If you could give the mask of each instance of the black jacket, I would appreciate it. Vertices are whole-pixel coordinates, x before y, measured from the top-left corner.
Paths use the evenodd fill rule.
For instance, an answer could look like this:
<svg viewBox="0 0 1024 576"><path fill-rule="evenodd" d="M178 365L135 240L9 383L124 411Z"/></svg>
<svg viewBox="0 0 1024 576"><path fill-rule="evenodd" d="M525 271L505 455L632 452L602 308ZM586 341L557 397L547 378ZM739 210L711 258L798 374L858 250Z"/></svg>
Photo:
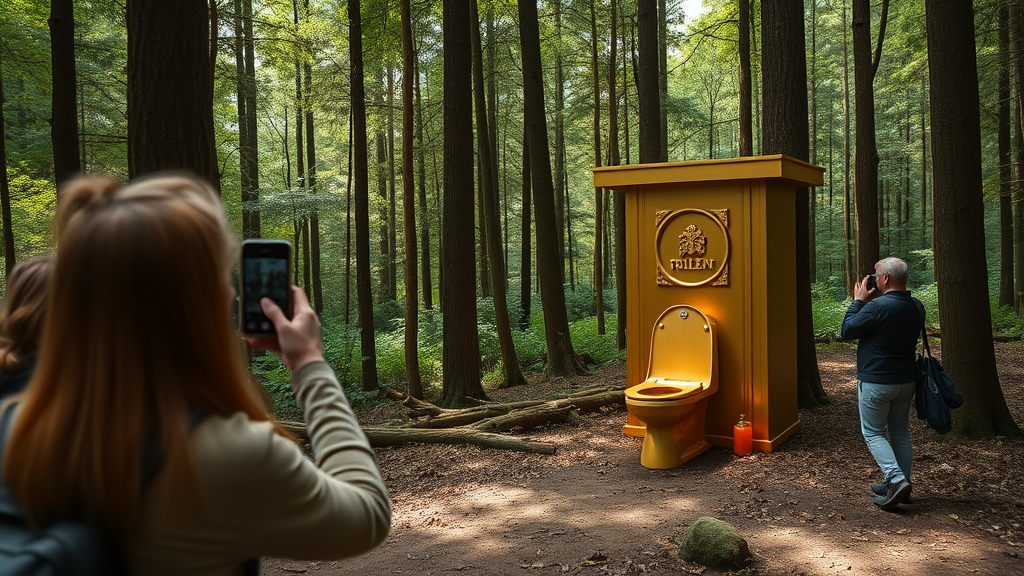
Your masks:
<svg viewBox="0 0 1024 576"><path fill-rule="evenodd" d="M36 360L34 355L24 354L21 358L21 368L13 371L0 371L0 401L4 400L23 391L28 384L34 372Z"/></svg>
<svg viewBox="0 0 1024 576"><path fill-rule="evenodd" d="M910 291L890 291L866 304L860 300L854 300L846 312L841 331L842 338L846 340L860 340L857 352L857 378L862 381L880 384L898 384L914 382L916 373L915 362L915 348L924 324L924 305L912 296Z"/></svg>

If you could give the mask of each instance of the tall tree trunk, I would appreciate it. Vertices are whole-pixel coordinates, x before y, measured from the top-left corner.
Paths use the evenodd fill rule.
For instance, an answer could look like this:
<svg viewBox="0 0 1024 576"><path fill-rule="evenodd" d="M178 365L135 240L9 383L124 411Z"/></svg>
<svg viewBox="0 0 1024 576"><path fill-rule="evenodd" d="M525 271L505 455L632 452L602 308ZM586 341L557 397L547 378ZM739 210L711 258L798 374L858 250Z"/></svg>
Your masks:
<svg viewBox="0 0 1024 576"><path fill-rule="evenodd" d="M311 294L314 308L318 314L323 314L323 300L321 274L321 253L318 210L315 204L310 211L309 230L311 281ZM312 195L318 192L316 184L316 159L313 114L308 95L311 93L312 79L311 64L305 63L305 86L307 98L307 104L305 108L306 148L307 156L307 188ZM306 6L308 12L308 0Z"/></svg>
<svg viewBox="0 0 1024 576"><path fill-rule="evenodd" d="M422 111L423 107L420 86L418 55L414 51L414 71L416 106L416 137L418 144L419 168L419 196L421 271L424 308L428 310L433 309L433 301L431 275L430 239L430 222L427 205L426 182L426 165L425 154L424 125Z"/></svg>
<svg viewBox="0 0 1024 576"><path fill-rule="evenodd" d="M851 154L850 137L850 98L849 79L848 36L846 4L844 1L842 8L843 62L843 103L844 125L844 170L843 193L845 275L845 287L848 296L852 297L854 285L857 281L857 273L855 269L853 252L854 248L852 221L852 209L850 189L850 158Z"/></svg>
<svg viewBox="0 0 1024 576"><path fill-rule="evenodd" d="M468 398L484 399L486 395L481 385L475 282L473 223L473 163L465 161L473 157L470 11L469 2L445 2L443 6L444 118L444 209L442 231L442 271L443 348L442 369L443 373L441 405L447 407L461 406Z"/></svg>
<svg viewBox="0 0 1024 576"><path fill-rule="evenodd" d="M778 1L762 3L762 66L764 81L763 103L765 117L773 120L765 123L764 150L766 154L786 154L805 162L808 157L808 121L803 9L803 2L798 0ZM796 228L797 370L798 403L803 407L815 407L829 402L822 387L815 350L811 298L809 255L809 217L807 188L797 188L796 193Z"/></svg>
<svg viewBox="0 0 1024 576"><path fill-rule="evenodd" d="M379 228L380 232L379 245L382 258L379 273L380 290L379 301L388 301L390 294L390 287L391 281L390 274L394 251L390 243L390 233L388 229L389 217L388 211L387 174L387 153L386 136L383 130L379 130L375 136L377 159L377 181L378 195L382 201L378 211L380 224ZM383 108L383 98L378 100Z"/></svg>
<svg viewBox="0 0 1024 576"><path fill-rule="evenodd" d="M874 272L874 264L879 260L878 164L879 160L876 143L873 82L875 67L872 63L871 48L871 13L869 0L853 0L853 38L856 120L855 192L856 196L856 247L857 251L856 280ZM883 0L886 7L889 1Z"/></svg>
<svg viewBox="0 0 1024 576"><path fill-rule="evenodd" d="M543 76L541 61L539 29L536 3L531 0L519 0L520 38L523 64L524 105L527 121L526 129L529 146L537 240L538 277L541 291L541 301L544 318L548 363L545 371L552 376L583 373L584 369L573 348L569 332L563 284L559 272L561 264L557 259L557 232L555 220L555 196L552 180L544 109Z"/></svg>
<svg viewBox="0 0 1024 576"><path fill-rule="evenodd" d="M351 233L352 213L353 158L353 114L350 106L349 115L348 150L347 159L346 181L345 256L345 282L344 319L346 326L350 325L351 299L351 291L352 237Z"/></svg>
<svg viewBox="0 0 1024 576"><path fill-rule="evenodd" d="M624 196L622 192L612 192L614 241L614 268L616 291L616 338L618 349L622 350L625 346L625 314L626 304ZM617 84L618 78L617 46L619 41L618 32L618 5L616 0L611 0L611 23L609 69L609 152L608 165L613 166L620 164ZM628 87L625 83L626 73L625 66L623 66L623 96L628 92Z"/></svg>
<svg viewBox="0 0 1024 576"><path fill-rule="evenodd" d="M237 104L239 135L239 163L242 207L242 230L243 238L260 238L260 219L257 207L258 197L258 142L256 120L256 94L252 32L252 9L251 0L234 0L235 16L235 40L234 45L236 62Z"/></svg>
<svg viewBox="0 0 1024 576"><path fill-rule="evenodd" d="M74 47L74 20L72 0L50 0L50 15L48 22L50 33L52 84L52 100L50 124L54 161L55 182L59 185L82 170L80 157L77 112L77 80Z"/></svg>
<svg viewBox="0 0 1024 576"><path fill-rule="evenodd" d="M532 261L531 238L532 234L531 219L531 178L529 146L526 135L524 116L524 131L522 161L522 204L521 221L522 225L521 232L521 280L520 284L521 308L520 329L524 331L530 328L532 289Z"/></svg>
<svg viewBox="0 0 1024 576"><path fill-rule="evenodd" d="M370 265L369 232L369 180L367 150L367 134L361 20L359 0L348 0L349 29L350 87L351 106L353 121L353 147L354 151L357 289L357 300L360 327L361 375L363 391L375 390L379 387L377 370L374 331L372 286Z"/></svg>
<svg viewBox="0 0 1024 576"><path fill-rule="evenodd" d="M762 113L761 115L760 91L756 89L752 89L752 114L754 121L753 142L756 154L763 154L763 146L761 141L763 137L761 122ZM753 53L758 53L757 34L758 29L755 17L758 12L754 9L757 3L756 0L749 7L749 16L751 24L751 32L750 37ZM751 85L756 84L761 71L758 67L758 63L755 59L752 63L751 80Z"/></svg>
<svg viewBox="0 0 1024 576"><path fill-rule="evenodd" d="M605 322L603 296L603 246L604 224L603 219L604 207L603 202L604 196L602 188L595 188L595 212L593 281L597 319L598 323L597 330L599 335L604 335L606 331ZM600 98L601 92L597 40L598 34L595 7L596 0L591 0L590 5L593 91L594 97L593 120L594 154L594 167L602 167L601 150L601 105Z"/></svg>
<svg viewBox="0 0 1024 576"><path fill-rule="evenodd" d="M555 63L555 80L556 84L554 97L555 101L554 173L555 217L557 233L557 248L558 252L561 282L564 284L566 276L565 270L566 262L566 235L565 214L567 207L566 199L567 195L564 185L564 151L565 147L564 136L564 83L562 53L561 0L552 0L555 13L556 38Z"/></svg>
<svg viewBox="0 0 1024 576"><path fill-rule="evenodd" d="M127 107L128 130L127 149L129 176L133 178L153 172L169 170L188 170L205 179L219 189L219 178L215 147L209 66L209 17L207 3L188 0L128 0L126 7L127 39Z"/></svg>
<svg viewBox="0 0 1024 576"><path fill-rule="evenodd" d="M296 155L297 187L303 190L308 190L305 169L306 153L305 155L304 107L302 87L302 69L300 60L296 56L295 65L296 111ZM296 261L299 261L299 251L302 256L303 286L308 295L310 291L310 268L308 238L308 219L303 209L303 216L299 221L295 234L296 242ZM298 0L293 0L293 21L297 30L299 22Z"/></svg>
<svg viewBox="0 0 1024 576"><path fill-rule="evenodd" d="M520 367L513 341L506 297L506 267L503 259L498 204L498 188L493 169L493 151L488 128L488 113L485 102L482 51L479 29L478 0L470 0L470 29L473 64L473 92L475 100L476 131L480 161L482 168L480 172L483 191L483 204L481 208L486 217L485 227L487 239L490 279L492 285L496 327L502 360L503 377L499 389L527 383Z"/></svg>
<svg viewBox="0 0 1024 576"><path fill-rule="evenodd" d="M3 64L2 58L0 58L0 218L2 218L3 245L5 264L5 278L9 277L12 270L16 263L16 258L11 213L9 185L7 171L6 144L6 137L3 110L5 101L3 85L3 76L2 72ZM4 55L0 51L0 56Z"/></svg>
<svg viewBox="0 0 1024 576"><path fill-rule="evenodd" d="M1000 219L1000 287L998 303L1000 307L1013 305L1014 284L1013 269L1014 256L1013 249L1013 223L1011 191L1010 104L1010 63L1014 55L1010 52L1009 39L1009 7L1004 3L999 10L999 49L1000 61L998 91L998 148L1000 187L999 205Z"/></svg>
<svg viewBox="0 0 1024 576"><path fill-rule="evenodd" d="M499 190L498 131L497 115L498 105L495 76L495 46L497 41L495 37L493 11L493 2L489 2L486 19L487 39L487 55L488 71L486 77L488 125L487 126L491 151L491 175L496 194ZM506 275L499 279L505 284L505 292L507 292L508 244L508 224L506 216L505 221L502 239L503 245L503 259ZM500 203L496 198L496 206L500 214ZM506 203L506 214L507 216L507 201Z"/></svg>
<svg viewBox="0 0 1024 576"><path fill-rule="evenodd" d="M929 156L927 145L929 139L926 132L927 98L926 79L922 76L920 93L921 97L920 116L922 166L921 171L920 204L921 229L920 244L922 249L931 247L931 243L928 234L928 225L927 210L929 194L928 191L928 176L930 172L928 165Z"/></svg>
<svg viewBox="0 0 1024 576"><path fill-rule="evenodd" d="M388 294L390 300L397 300L397 226L396 215L397 211L396 194L396 187L394 121L395 102L394 95L394 69L390 63L387 67L387 81L388 145L389 189L388 199L389 203L388 212L389 234L389 245L391 249Z"/></svg>
<svg viewBox="0 0 1024 576"><path fill-rule="evenodd" d="M624 138L625 164L631 164L631 147L629 133L630 124L629 119L629 91L627 57L627 53L633 54L634 73L636 69L635 62L635 40L633 32L634 25L624 26L622 39L623 45L623 61L622 65L623 69L623 116ZM630 49L627 51L626 42L626 31L628 28L630 32Z"/></svg>
<svg viewBox="0 0 1024 576"><path fill-rule="evenodd" d="M405 320L404 343L405 375L409 388L409 394L415 398L423 399L423 392L418 360L418 316L417 253L414 180L413 173L413 142L414 126L413 92L414 58L412 39L410 0L400 0L400 7L403 63L402 74L402 159L403 215L405 251L404 267L405 295Z"/></svg>
<svg viewBox="0 0 1024 576"><path fill-rule="evenodd" d="M663 162L667 161L668 149L667 93L667 27L666 0L658 0L658 75L660 136L661 140L660 146L661 154L659 161Z"/></svg>
<svg viewBox="0 0 1024 576"><path fill-rule="evenodd" d="M753 152L752 140L751 97L752 97L751 78L750 45L750 25L749 0L739 0L739 63L739 156L751 156Z"/></svg>
<svg viewBox="0 0 1024 576"><path fill-rule="evenodd" d="M1024 121L1024 89L1024 30L1021 19L1021 6L1015 1L1009 4L1009 21L1011 44L1013 54L1012 89L1014 116L1013 127L1012 152L1014 183L1011 194L1013 207L1014 273L1014 310L1018 315L1024 313L1024 131L1021 126ZM924 113L922 105L922 139L924 139ZM922 95L924 90L922 79Z"/></svg>
<svg viewBox="0 0 1024 576"><path fill-rule="evenodd" d="M480 294L484 298L492 296L488 255L488 241L486 212L484 206L484 199L485 191L483 181L483 175L484 171L490 172L490 167L484 164L481 158L477 155L477 170L479 177L476 183L476 211L478 239L478 266Z"/></svg>
<svg viewBox="0 0 1024 576"><path fill-rule="evenodd" d="M939 287L939 312L943 327L943 364L965 397L964 407L953 413L953 434L970 438L1019 437L1023 434L1011 417L999 384L992 338L990 309L986 285L987 272L985 260L975 256L985 246L980 120L973 8L970 0L926 0L926 20L932 120L934 251L936 281Z"/></svg>
<svg viewBox="0 0 1024 576"><path fill-rule="evenodd" d="M636 80L639 104L639 129L640 163L653 163L663 161L662 139L660 132L660 102L658 78L659 74L658 38L658 28L656 0L637 0L639 64L637 70L638 76Z"/></svg>
<svg viewBox="0 0 1024 576"><path fill-rule="evenodd" d="M811 76L809 86L810 96L809 100L810 106L810 163L817 165L817 157L817 55L816 32L817 21L816 14L817 0L811 0ZM809 265L810 281L813 285L817 280L816 233L816 223L817 191L815 187L810 187L809 192Z"/></svg>

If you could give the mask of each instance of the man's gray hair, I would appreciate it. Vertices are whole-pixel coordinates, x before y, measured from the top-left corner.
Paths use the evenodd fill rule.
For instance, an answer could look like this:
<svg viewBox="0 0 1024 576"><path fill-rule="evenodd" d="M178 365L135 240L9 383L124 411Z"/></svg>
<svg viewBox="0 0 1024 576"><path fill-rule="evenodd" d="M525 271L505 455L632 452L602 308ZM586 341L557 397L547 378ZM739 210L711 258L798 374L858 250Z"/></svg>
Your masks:
<svg viewBox="0 0 1024 576"><path fill-rule="evenodd" d="M908 268L906 263L901 259L894 257L888 257L879 261L877 266L880 273L887 274L898 284L906 284L908 277Z"/></svg>

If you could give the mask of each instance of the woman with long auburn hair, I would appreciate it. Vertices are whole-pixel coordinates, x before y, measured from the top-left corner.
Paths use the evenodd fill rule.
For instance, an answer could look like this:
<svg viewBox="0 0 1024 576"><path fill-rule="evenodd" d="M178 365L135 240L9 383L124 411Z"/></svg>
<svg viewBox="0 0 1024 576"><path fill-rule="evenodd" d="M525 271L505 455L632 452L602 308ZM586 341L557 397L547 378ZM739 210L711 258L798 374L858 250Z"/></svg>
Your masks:
<svg viewBox="0 0 1024 576"><path fill-rule="evenodd" d="M16 264L7 279L7 290L0 312L0 401L22 391L33 373L45 316L49 285L54 261L48 257L21 261Z"/></svg>
<svg viewBox="0 0 1024 576"><path fill-rule="evenodd" d="M306 420L316 464L309 460L267 413L247 379L229 317L235 293L229 274L237 252L221 201L208 185L186 176L165 176L135 181L122 187L109 180L79 179L63 189L57 222L60 239L36 375L19 399L2 469L2 479L34 526L84 514L117 536L131 574L239 575L250 560L266 555L304 559L336 559L366 552L382 542L390 529L390 503L373 453L331 368L323 360L320 323L301 290L292 288L294 315L290 321L268 298L261 303L277 330L277 338L252 343L277 351L293 375L291 383ZM144 481L144 458L154 442L162 448L162 465L152 480Z"/></svg>

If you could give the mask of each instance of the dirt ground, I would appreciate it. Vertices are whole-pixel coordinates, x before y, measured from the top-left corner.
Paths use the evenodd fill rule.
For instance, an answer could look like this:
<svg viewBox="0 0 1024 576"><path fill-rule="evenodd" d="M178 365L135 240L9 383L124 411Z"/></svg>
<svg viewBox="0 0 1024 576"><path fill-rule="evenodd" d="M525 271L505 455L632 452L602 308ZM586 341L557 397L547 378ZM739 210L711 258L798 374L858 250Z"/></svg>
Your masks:
<svg viewBox="0 0 1024 576"><path fill-rule="evenodd" d="M648 470L639 465L640 439L623 436L624 406L581 415L576 422L535 429L524 436L557 443L557 454L545 456L463 447L421 445L377 450L393 504L393 530L384 545L362 557L336 562L304 562L265 558L262 574L278 576L299 574L432 575L461 573L477 575L728 574L678 560L676 552L690 525L701 516L713 516L733 524L747 540L754 558L741 574L762 575L1024 575L1024 443L1017 441L965 441L942 438L914 419L914 502L893 514L875 508L868 486L879 474L859 432L854 376L855 348L840 343L818 351L823 382L833 405L801 413L802 431L774 452L742 457L715 447L676 470ZM619 365L579 378L532 382L526 387L489 393L498 400L558 397L569 391L624 383L624 367ZM1024 426L1024 344L1000 343L996 348L1003 391L1016 422ZM361 416L364 424L398 424L403 414L397 407L383 407Z"/></svg>

